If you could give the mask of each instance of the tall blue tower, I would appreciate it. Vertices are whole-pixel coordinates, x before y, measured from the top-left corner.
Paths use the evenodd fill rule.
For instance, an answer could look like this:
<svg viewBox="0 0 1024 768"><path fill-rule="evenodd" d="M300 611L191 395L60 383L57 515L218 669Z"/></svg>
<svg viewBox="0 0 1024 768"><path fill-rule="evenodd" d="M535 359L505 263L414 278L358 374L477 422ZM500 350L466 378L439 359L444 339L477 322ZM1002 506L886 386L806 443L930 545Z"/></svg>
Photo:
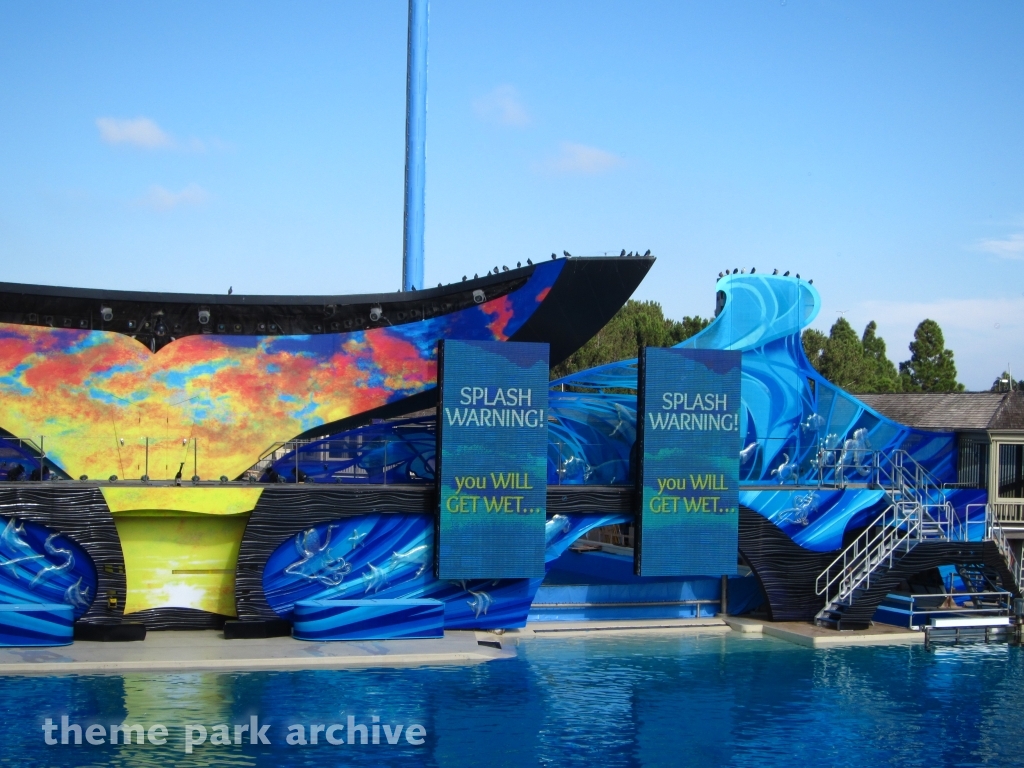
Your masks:
<svg viewBox="0 0 1024 768"><path fill-rule="evenodd" d="M403 291L424 288L424 246L425 158L427 90L428 0L409 0L407 71L407 105L403 271Z"/></svg>

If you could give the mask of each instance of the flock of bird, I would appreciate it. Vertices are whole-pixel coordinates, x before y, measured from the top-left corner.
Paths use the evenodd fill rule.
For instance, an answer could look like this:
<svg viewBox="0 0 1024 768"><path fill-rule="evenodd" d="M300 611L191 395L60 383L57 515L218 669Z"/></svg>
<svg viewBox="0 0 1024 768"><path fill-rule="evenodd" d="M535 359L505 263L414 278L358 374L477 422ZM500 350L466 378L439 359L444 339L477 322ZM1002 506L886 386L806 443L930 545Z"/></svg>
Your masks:
<svg viewBox="0 0 1024 768"><path fill-rule="evenodd" d="M631 258L635 257L642 258L647 258L651 256L651 251L649 248L642 256L638 250L635 254L631 251L627 253L624 248L618 256L624 258ZM504 265L499 269L497 265L492 270L488 270L485 276L496 275L501 271L508 272L510 268ZM572 258L572 255L567 251L563 249L563 254L565 258ZM553 252L549 258L554 261L559 257ZM527 258L527 265L533 266L532 260ZM522 263L517 261L516 268L522 268ZM462 278L463 283L469 278L464 274ZM476 272L473 277L478 280L479 276ZM440 282L437 287L443 287Z"/></svg>
<svg viewBox="0 0 1024 768"><path fill-rule="evenodd" d="M748 270L744 269L735 268L731 270L726 270L718 273L718 278L722 278L731 274L746 274ZM771 275L779 275L779 269L774 269ZM782 276L786 277L790 276L790 271L786 270ZM756 268L750 268L750 274L756 274ZM801 276L797 272L794 276L799 280ZM813 284L813 279L807 281L809 284Z"/></svg>

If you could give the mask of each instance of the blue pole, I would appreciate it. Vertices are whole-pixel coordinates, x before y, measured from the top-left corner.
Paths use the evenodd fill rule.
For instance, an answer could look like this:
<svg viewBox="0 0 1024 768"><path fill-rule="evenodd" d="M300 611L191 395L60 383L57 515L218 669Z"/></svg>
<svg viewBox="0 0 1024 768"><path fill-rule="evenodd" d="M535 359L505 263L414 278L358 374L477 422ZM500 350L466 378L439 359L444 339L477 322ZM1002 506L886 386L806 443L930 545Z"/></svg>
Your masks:
<svg viewBox="0 0 1024 768"><path fill-rule="evenodd" d="M403 291L424 289L424 229L426 120L428 12L428 0L409 0L407 71L407 106L403 278Z"/></svg>

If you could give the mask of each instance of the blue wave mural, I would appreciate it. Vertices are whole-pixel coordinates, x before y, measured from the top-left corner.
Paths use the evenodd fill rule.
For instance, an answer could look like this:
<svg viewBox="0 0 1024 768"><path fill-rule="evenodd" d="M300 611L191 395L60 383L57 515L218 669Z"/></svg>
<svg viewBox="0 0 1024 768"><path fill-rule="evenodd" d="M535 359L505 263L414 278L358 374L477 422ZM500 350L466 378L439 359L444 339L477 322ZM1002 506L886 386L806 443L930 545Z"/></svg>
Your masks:
<svg viewBox="0 0 1024 768"><path fill-rule="evenodd" d="M0 517L4 529L0 533L0 604L7 605L29 604L65 604L71 606L75 620L86 612L96 596L97 574L93 562L81 546L62 534L30 521L22 521L12 517Z"/></svg>
<svg viewBox="0 0 1024 768"><path fill-rule="evenodd" d="M445 629L472 629L524 627L533 598L543 579L513 579L458 581L441 581L434 576L434 521L431 515L377 514L346 518L313 526L280 545L268 560L263 573L264 595L270 607L284 619L294 620L295 603L308 600L431 599L443 602ZM628 521L628 515L556 515L547 520L545 561L549 566L578 538L593 528Z"/></svg>
<svg viewBox="0 0 1024 768"><path fill-rule="evenodd" d="M804 356L800 334L820 312L821 298L814 286L795 277L734 273L717 281L719 314L704 331L678 345L683 348L737 350L743 352L742 402L741 503L770 519L802 546L815 551L831 551L842 545L844 532L865 525L888 504L881 491L819 488L835 481L838 464L850 482L867 475L871 469L863 464L875 451L886 455L902 449L927 470L937 484L956 481L954 434L916 430L892 421L822 377ZM577 422L587 422L587 443L613 439L629 428L618 425L618 413L629 419L630 407L617 392L636 389L638 379L635 359L594 368L554 381L550 410L559 417L570 408L574 416L563 425L572 432ZM984 491L950 489L943 493L961 515L966 506L983 500ZM573 461L585 467L603 465L605 452L594 455L590 444L578 442ZM628 459L620 459L619 473L628 472ZM618 403L612 416L609 403ZM631 420L635 426L635 397Z"/></svg>

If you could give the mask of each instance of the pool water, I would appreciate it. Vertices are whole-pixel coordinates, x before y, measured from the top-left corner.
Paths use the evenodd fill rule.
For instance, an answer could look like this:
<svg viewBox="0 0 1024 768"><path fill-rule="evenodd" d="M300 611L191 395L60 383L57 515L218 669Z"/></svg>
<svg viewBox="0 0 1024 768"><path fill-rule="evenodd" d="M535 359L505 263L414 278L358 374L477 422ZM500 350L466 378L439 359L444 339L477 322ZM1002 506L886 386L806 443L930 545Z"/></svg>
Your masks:
<svg viewBox="0 0 1024 768"><path fill-rule="evenodd" d="M922 646L808 650L779 640L731 634L612 636L534 639L520 643L518 658L469 666L227 674L202 673L0 678L3 707L1 765L231 766L434 765L529 766L923 766L1024 765L1024 656L1019 648L1001 645L946 647L926 652ZM382 724L422 724L425 743L369 744L340 744L296 745L286 744L287 725L346 723L349 715L368 726L376 715ZM166 745L45 745L42 725L47 716L58 724L63 714L74 724L163 723L169 732ZM256 715L270 745L198 745L185 755L184 724L243 724Z"/></svg>

